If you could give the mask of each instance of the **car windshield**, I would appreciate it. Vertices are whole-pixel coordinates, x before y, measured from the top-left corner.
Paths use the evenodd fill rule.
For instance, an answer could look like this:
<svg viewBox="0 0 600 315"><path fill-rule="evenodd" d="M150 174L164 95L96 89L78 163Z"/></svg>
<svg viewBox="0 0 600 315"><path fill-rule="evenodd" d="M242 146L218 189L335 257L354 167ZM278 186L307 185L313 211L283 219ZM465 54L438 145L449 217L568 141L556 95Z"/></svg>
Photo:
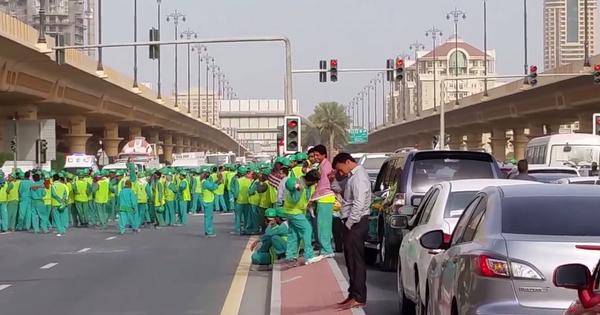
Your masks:
<svg viewBox="0 0 600 315"><path fill-rule="evenodd" d="M464 210L468 204L473 198L477 191L461 191L459 192L451 192L448 198L446 205L444 214L444 218L459 218Z"/></svg>
<svg viewBox="0 0 600 315"><path fill-rule="evenodd" d="M369 170L379 170L387 158L388 157L366 157L364 161L362 166L366 169Z"/></svg>
<svg viewBox="0 0 600 315"><path fill-rule="evenodd" d="M596 197L558 196L547 196L539 197L513 197L505 198L502 202L502 232L513 234L544 235L567 236L600 236L600 230L597 223L600 222L600 211L597 210L600 203L600 196Z"/></svg>
<svg viewBox="0 0 600 315"><path fill-rule="evenodd" d="M562 174L567 174L577 176L577 170L573 169L566 169L546 168L542 168L540 169L536 169L530 170L529 169L528 174L532 175L533 174L549 173Z"/></svg>
<svg viewBox="0 0 600 315"><path fill-rule="evenodd" d="M562 144L558 145L552 145L551 149L550 158L550 164L564 164L565 162L569 162L575 165L577 165L582 162L590 163L599 160L600 156L600 146L594 145L577 145Z"/></svg>
<svg viewBox="0 0 600 315"><path fill-rule="evenodd" d="M425 158L419 158L415 159L412 169L412 181L411 186L413 191L419 193L424 193L433 185L443 181L457 180L462 179L485 179L494 178L493 164L487 155L479 156L462 156L436 157L431 154Z"/></svg>
<svg viewBox="0 0 600 315"><path fill-rule="evenodd" d="M528 174L536 180L536 181L544 183L552 183L557 181L561 179L573 177L573 174L563 173L530 173Z"/></svg>

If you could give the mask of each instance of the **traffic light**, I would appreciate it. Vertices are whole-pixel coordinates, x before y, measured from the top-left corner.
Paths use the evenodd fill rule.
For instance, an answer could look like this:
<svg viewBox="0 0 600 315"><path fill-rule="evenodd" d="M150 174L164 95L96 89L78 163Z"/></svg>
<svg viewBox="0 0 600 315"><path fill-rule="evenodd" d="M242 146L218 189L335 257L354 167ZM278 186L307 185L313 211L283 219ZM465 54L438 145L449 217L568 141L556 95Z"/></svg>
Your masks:
<svg viewBox="0 0 600 315"><path fill-rule="evenodd" d="M387 59L386 66L387 69L386 73L387 81L389 82L394 81L394 60L392 59Z"/></svg>
<svg viewBox="0 0 600 315"><path fill-rule="evenodd" d="M36 141L36 163L41 164L42 164L46 163L47 157L48 142L44 139L39 139L37 140Z"/></svg>
<svg viewBox="0 0 600 315"><path fill-rule="evenodd" d="M531 65L529 70L529 83L531 86L535 86L537 83L538 82L537 79L538 74L537 73L538 69L536 65Z"/></svg>
<svg viewBox="0 0 600 315"><path fill-rule="evenodd" d="M300 149L301 131L300 127L301 123L300 117L296 116L286 116L284 126L284 152L285 154L298 152Z"/></svg>
<svg viewBox="0 0 600 315"><path fill-rule="evenodd" d="M593 77L594 83L596 84L600 84L600 64L598 64L594 66Z"/></svg>
<svg viewBox="0 0 600 315"><path fill-rule="evenodd" d="M600 135L600 113L597 113L593 114L593 134L596 135Z"/></svg>
<svg viewBox="0 0 600 315"><path fill-rule="evenodd" d="M13 138L10 142L10 150L14 153L18 152L17 151L17 142L16 138Z"/></svg>
<svg viewBox="0 0 600 315"><path fill-rule="evenodd" d="M56 49L58 50L55 50L55 61L58 65L62 65L66 63L65 50L60 49ZM59 46L64 46L65 42L65 36L61 34L57 34L59 35L56 35L56 45Z"/></svg>
<svg viewBox="0 0 600 315"><path fill-rule="evenodd" d="M396 70L396 78L395 76L396 81L402 81L404 77L404 61L402 58L398 58L397 57L395 66Z"/></svg>
<svg viewBox="0 0 600 315"><path fill-rule="evenodd" d="M322 82L327 82L327 64L326 60L320 60L319 65L319 69L321 70L319 73L319 82L324 83Z"/></svg>
<svg viewBox="0 0 600 315"><path fill-rule="evenodd" d="M149 48L149 58L152 59L158 59L160 55L160 45L150 45ZM156 42L160 41L160 35L159 30L155 28L151 28L149 31L149 40L152 42Z"/></svg>
<svg viewBox="0 0 600 315"><path fill-rule="evenodd" d="M337 66L338 68L338 63L337 59L333 59L331 60L330 61L330 78L331 82L337 82L338 78L338 71Z"/></svg>

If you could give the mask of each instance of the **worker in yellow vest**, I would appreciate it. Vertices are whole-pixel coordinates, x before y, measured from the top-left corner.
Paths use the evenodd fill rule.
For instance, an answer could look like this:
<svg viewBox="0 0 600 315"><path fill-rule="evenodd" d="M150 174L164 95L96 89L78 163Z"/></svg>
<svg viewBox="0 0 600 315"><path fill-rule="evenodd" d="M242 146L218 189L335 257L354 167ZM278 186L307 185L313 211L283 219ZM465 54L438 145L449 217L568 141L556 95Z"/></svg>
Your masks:
<svg viewBox="0 0 600 315"><path fill-rule="evenodd" d="M67 185L63 182L65 181L64 177L58 174L53 175L53 182L51 188L51 197L52 215L54 227L56 232L56 236L61 236L66 233L68 226L69 217L68 202L69 198Z"/></svg>
<svg viewBox="0 0 600 315"><path fill-rule="evenodd" d="M223 166L213 168L211 176L212 181L217 184L217 188L214 193L215 193L215 212L227 212L227 208L224 197L225 189L225 183L224 170Z"/></svg>
<svg viewBox="0 0 600 315"><path fill-rule="evenodd" d="M88 202L87 209L87 216L88 224L92 226L97 226L98 222L98 216L96 210L94 206L94 198L91 190L92 190L93 181L96 174L92 174L91 170L84 172L85 174L83 180L87 182L88 184L89 189L87 195Z"/></svg>
<svg viewBox="0 0 600 315"><path fill-rule="evenodd" d="M189 204L192 200L191 189L191 185L189 180L185 171L184 171L179 174L179 179L178 210L178 214L179 216L178 223L182 225L186 225L188 220L188 212L187 214Z"/></svg>
<svg viewBox="0 0 600 315"><path fill-rule="evenodd" d="M314 256L312 245L312 227L306 215L310 200L314 191L314 187L319 180L319 173L316 171L311 171L301 178L292 177L288 177L285 183L285 190L283 207L287 217L289 228L286 256L286 260L291 264L290 267L298 265L298 260L299 244L301 240L304 245L304 264L311 264L321 260L323 256Z"/></svg>
<svg viewBox="0 0 600 315"><path fill-rule="evenodd" d="M236 224L239 223L239 229L241 234L248 234L246 227L251 216L252 208L249 202L250 197L249 192L250 187L253 181L253 174L247 167L243 166L238 169L238 174L237 185L238 185L236 201L237 207L237 216L239 220L236 219Z"/></svg>
<svg viewBox="0 0 600 315"><path fill-rule="evenodd" d="M259 207L261 196L258 192L259 178L260 174L257 166L251 165L250 169L252 170L253 175L251 184L248 191L249 197L250 210L247 214L247 219L245 222L245 234L249 234L251 235L260 233Z"/></svg>
<svg viewBox="0 0 600 315"><path fill-rule="evenodd" d="M166 176L165 189L165 223L169 226L173 226L175 223L176 217L175 219L176 205L177 201L176 196L178 189L176 184L174 181L173 176L169 172Z"/></svg>
<svg viewBox="0 0 600 315"><path fill-rule="evenodd" d="M152 177L150 184L152 191L152 197L155 216L156 220L155 225L156 228L165 227L165 188L162 173L157 171Z"/></svg>
<svg viewBox="0 0 600 315"><path fill-rule="evenodd" d="M230 164L225 167L226 170L224 174L225 182L225 199L228 207L228 211L233 212L235 212L236 205L235 204L235 198L236 194L232 192L232 187L231 187L233 179L236 177L236 173L235 166Z"/></svg>
<svg viewBox="0 0 600 315"><path fill-rule="evenodd" d="M7 186L7 199L8 221L8 231L15 231L17 220L19 204L19 189L20 181L19 177L18 172L14 172L9 175Z"/></svg>
<svg viewBox="0 0 600 315"><path fill-rule="evenodd" d="M21 182L19 186L19 204L18 219L16 229L19 230L30 230L32 221L32 213L31 215L32 208L31 204L32 200L31 195L31 187L33 183L31 179L31 172L27 170L21 178Z"/></svg>
<svg viewBox="0 0 600 315"><path fill-rule="evenodd" d="M51 211L51 194L50 189L51 185L51 181L49 177L49 173L45 172L42 172L42 179L44 184L45 190L45 194L43 199L44 207L40 209L39 215L40 219L40 225L42 229L48 231L51 227L50 221Z"/></svg>
<svg viewBox="0 0 600 315"><path fill-rule="evenodd" d="M251 257L253 265L269 265L274 263L277 259L285 257L287 242L287 236L289 232L288 224L284 221L286 216L284 210L280 208L270 208L265 210L266 231L263 235L250 246L253 253Z"/></svg>
<svg viewBox="0 0 600 315"><path fill-rule="evenodd" d="M96 212L98 216L99 226L103 228L106 228L108 222L109 210L108 211L110 196L110 183L109 179L104 176L99 176L95 178L92 188L92 190L94 201L94 207Z"/></svg>
<svg viewBox="0 0 600 315"><path fill-rule="evenodd" d="M73 180L74 178L72 174L67 172L65 175L66 183L68 191L68 207L67 211L69 211L69 222L67 227L80 225L79 224L77 220L77 210L75 206L75 201L74 182Z"/></svg>
<svg viewBox="0 0 600 315"><path fill-rule="evenodd" d="M89 210L89 199L88 195L91 194L91 186L85 178L85 174L81 172L74 182L73 189L75 196L75 205L77 216L77 220L81 226L87 227L89 224L88 218Z"/></svg>
<svg viewBox="0 0 600 315"><path fill-rule="evenodd" d="M9 222L7 205L8 203L8 195L7 191L8 185L4 178L4 174L0 169L0 231L3 233L8 233L8 228Z"/></svg>
<svg viewBox="0 0 600 315"><path fill-rule="evenodd" d="M202 208L201 196L202 190L202 181L201 177L200 170L195 170L191 179L191 185L192 199L190 207L190 213L199 213Z"/></svg>
<svg viewBox="0 0 600 315"><path fill-rule="evenodd" d="M213 181L211 176L207 173L205 173L203 182L202 183L202 199L204 211L204 232L207 237L214 237L215 233L213 223L213 216L215 208L215 192L218 188L218 184Z"/></svg>
<svg viewBox="0 0 600 315"><path fill-rule="evenodd" d="M32 228L35 234L39 233L40 227L40 213L43 213L45 208L44 202L44 198L46 194L46 191L42 177L39 173L35 173L32 178L34 179L30 188L31 204L31 211L30 215ZM47 226L42 226L42 230L45 234L49 232Z"/></svg>

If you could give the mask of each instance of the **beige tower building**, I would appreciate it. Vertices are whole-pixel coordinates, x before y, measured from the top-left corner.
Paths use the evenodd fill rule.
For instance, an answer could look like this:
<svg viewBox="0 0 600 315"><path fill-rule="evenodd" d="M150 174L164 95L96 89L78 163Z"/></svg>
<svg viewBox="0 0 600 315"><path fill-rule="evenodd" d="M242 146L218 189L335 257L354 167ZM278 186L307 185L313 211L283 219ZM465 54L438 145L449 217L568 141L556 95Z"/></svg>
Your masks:
<svg viewBox="0 0 600 315"><path fill-rule="evenodd" d="M598 0L549 0L544 0L544 68L548 70L564 64L583 61L585 54L585 5L586 1L588 8L587 12L588 20L589 56L595 55L596 51L597 33L596 23L598 15Z"/></svg>

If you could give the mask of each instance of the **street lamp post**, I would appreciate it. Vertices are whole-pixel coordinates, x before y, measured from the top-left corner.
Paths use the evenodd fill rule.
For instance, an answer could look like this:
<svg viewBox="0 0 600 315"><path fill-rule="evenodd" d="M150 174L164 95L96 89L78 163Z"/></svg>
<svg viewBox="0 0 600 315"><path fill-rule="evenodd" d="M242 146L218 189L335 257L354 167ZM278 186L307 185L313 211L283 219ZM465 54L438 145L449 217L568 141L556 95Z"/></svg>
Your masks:
<svg viewBox="0 0 600 315"><path fill-rule="evenodd" d="M421 97L419 97L418 76L419 78L419 67L418 52L425 49L425 45L417 41L413 42L409 47L410 50L414 51L415 65L415 78L414 76L415 86L416 102L415 102L417 107L416 111L416 115L419 116L422 108L422 104L420 103Z"/></svg>
<svg viewBox="0 0 600 315"><path fill-rule="evenodd" d="M187 106L187 113L191 115L191 58L190 60L191 45L189 42L187 45ZM184 31L180 34L180 38L190 40L193 38L197 38L197 33L192 30L188 28L188 29Z"/></svg>
<svg viewBox="0 0 600 315"><path fill-rule="evenodd" d="M367 111L365 105L365 96L367 95L363 87L363 90L359 93L360 95L362 110L362 128L365 130L368 124L368 123L366 120L366 113Z"/></svg>
<svg viewBox="0 0 600 315"><path fill-rule="evenodd" d="M584 21L585 31L584 54L585 54L584 59L584 66L585 68L589 68L591 67L589 54L589 20L588 13L589 15L588 6L588 0L584 0Z"/></svg>
<svg viewBox="0 0 600 315"><path fill-rule="evenodd" d="M157 88L158 90L157 95L157 99L160 100L162 99L161 90L161 56L160 51L158 55L157 66ZM157 25L159 36L160 39L161 21L161 0L157 0Z"/></svg>
<svg viewBox="0 0 600 315"><path fill-rule="evenodd" d="M457 78L455 82L455 105L459 105L459 97L458 76L459 76L458 69L459 69L458 64L458 23L461 19L463 20L467 18L465 12L458 9L454 9L456 10L450 11L447 15L447 19L452 20L454 24L455 48L455 77Z"/></svg>
<svg viewBox="0 0 600 315"><path fill-rule="evenodd" d="M487 45L487 0L483 0L483 19L484 23L483 27L484 31L484 77L485 75L484 82L484 97L488 97L488 83L487 79L488 69L488 61L487 56L488 58Z"/></svg>
<svg viewBox="0 0 600 315"><path fill-rule="evenodd" d="M46 42L45 33L46 29L45 18L45 4L46 4L45 0L40 0L39 2L40 6L39 11L39 24L38 39L37 43L40 44L45 44Z"/></svg>
<svg viewBox="0 0 600 315"><path fill-rule="evenodd" d="M437 95L436 91L437 87L436 76L437 76L436 63L437 63L436 56L436 50L437 38L442 36L443 35L441 31L434 26L430 29L426 31L426 36L431 37L432 39L433 66L433 93L434 99L433 110L437 112Z"/></svg>
<svg viewBox="0 0 600 315"><path fill-rule="evenodd" d="M98 0L98 44L101 45L102 43L102 0ZM100 46L98 49L98 58L97 71L99 72L103 71L102 54L102 49Z"/></svg>
<svg viewBox="0 0 600 315"><path fill-rule="evenodd" d="M178 38L178 30L179 20L181 19L182 22L185 22L186 18L184 14L177 10L168 15L166 21L168 22L173 21L175 28L175 40L179 39ZM179 107L178 106L178 74L178 46L176 43L175 48L175 70L174 68L175 74L175 108Z"/></svg>
<svg viewBox="0 0 600 315"><path fill-rule="evenodd" d="M368 85L364 88L366 89L367 103L366 112L367 110L367 124L366 128L369 132L371 129L371 115L370 96L370 92L372 88L373 90L373 86L369 85Z"/></svg>
<svg viewBox="0 0 600 315"><path fill-rule="evenodd" d="M371 80L371 85L373 85L374 99L374 127L377 128L378 124L377 110L378 112L377 105L378 101L377 94L377 83L381 82L379 79L378 75L377 74L375 78Z"/></svg>
<svg viewBox="0 0 600 315"><path fill-rule="evenodd" d="M524 21L524 72L524 84L528 84L528 77L527 79L528 71L528 47L527 26L527 0L523 0L523 9L524 17L523 15Z"/></svg>
<svg viewBox="0 0 600 315"><path fill-rule="evenodd" d="M206 63L206 72L205 89L206 109L206 122L208 123L209 112L208 108L209 106L208 101L208 97L209 77L209 70L211 66L211 64L214 65L214 58L209 56L206 56L202 58Z"/></svg>
<svg viewBox="0 0 600 315"><path fill-rule="evenodd" d="M134 46L134 76L133 89L138 88L138 61L137 46ZM134 0L134 42L137 42L137 0Z"/></svg>
<svg viewBox="0 0 600 315"><path fill-rule="evenodd" d="M385 74L384 72L380 72L377 76L378 77L378 81L382 83L381 85L382 87L381 91L382 97L382 126L385 126L386 122L386 112L385 107L386 109L385 94Z"/></svg>
<svg viewBox="0 0 600 315"><path fill-rule="evenodd" d="M207 51L207 47L203 45L199 45L197 46L192 48L192 50L197 52L198 62L197 86L198 93L197 98L197 118L201 119L201 106L202 102L201 95L201 84L202 70L201 68L202 54ZM206 121L207 123L208 119L206 116Z"/></svg>
<svg viewBox="0 0 600 315"><path fill-rule="evenodd" d="M216 105L215 98L215 78L220 71L220 67L215 65L214 62L211 68L212 74L212 93L211 91L212 97L211 96L212 102L212 124L216 126L216 108L215 103Z"/></svg>

